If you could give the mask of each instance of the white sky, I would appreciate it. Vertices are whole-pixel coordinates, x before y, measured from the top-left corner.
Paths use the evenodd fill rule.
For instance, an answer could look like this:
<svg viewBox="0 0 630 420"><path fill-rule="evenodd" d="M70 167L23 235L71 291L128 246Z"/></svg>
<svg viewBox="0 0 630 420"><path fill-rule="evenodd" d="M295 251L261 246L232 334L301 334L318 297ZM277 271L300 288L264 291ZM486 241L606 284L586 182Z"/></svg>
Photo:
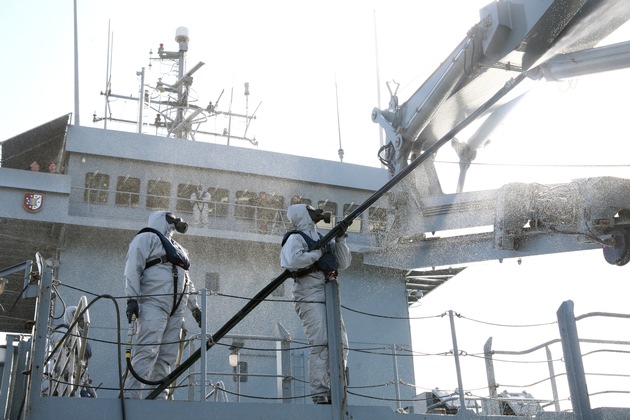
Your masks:
<svg viewBox="0 0 630 420"><path fill-rule="evenodd" d="M186 25L190 35L187 68L202 60L205 64L194 76L193 87L203 107L225 89L221 103L224 110L234 88L233 112L244 112L243 83L250 82L249 112L263 102L248 133L256 136L260 149L336 160L339 143L335 89L336 79L339 98L341 139L346 162L378 166L379 128L370 120L371 109L378 105L377 94L374 22L376 18L381 89L381 108L386 107L389 98L385 82L398 81L401 102L409 97L463 38L478 19L478 9L490 1L460 0L321 1L314 3L287 1L95 1L79 0L80 125L103 127L92 123L92 113L103 116L106 73L108 24L113 35L112 92L137 96L138 87L137 70L147 67L147 83L156 81L157 63L148 72L149 52L163 42L167 51L176 51L175 29ZM475 166L468 171L467 190L495 188L512 181L550 183L591 176L613 175L628 178L628 98L630 94L630 72L626 70L559 83L541 82L492 136L490 145L480 152L477 161L493 165ZM423 299L421 304L411 311L412 316L435 315L450 309L470 318L508 324L527 324L555 321L555 312L564 300L573 299L577 314L595 311L627 313L629 267L609 267L598 250L585 253L524 259L522 264L492 262L472 268ZM0 140L5 140L74 110L73 55L73 1L9 0L0 2L0 49L4 56L0 74L3 85L3 99L0 103ZM521 328L517 337L501 330L490 332L480 325L458 320L459 348L471 353L480 353L489 334L495 337L495 349L522 350L548 340ZM435 329L448 333L445 341L436 342L437 331L415 321L412 325L417 352L449 349L448 318L441 318ZM452 373L440 374L441 365L419 359L416 364L418 386L452 389L458 386ZM454 192L457 173L456 165L440 164L445 192ZM111 106L117 118L135 116L136 102L119 100ZM494 166L505 163L559 165L627 165L615 168ZM464 388L475 388L485 383L485 372L464 376ZM593 399L593 406L626 404L622 395ZM630 40L627 28L607 43ZM438 156L438 160L453 161L449 145ZM220 119L205 129L221 131L227 120ZM515 383L502 377L497 366L498 382ZM620 388L630 389L630 380Z"/></svg>

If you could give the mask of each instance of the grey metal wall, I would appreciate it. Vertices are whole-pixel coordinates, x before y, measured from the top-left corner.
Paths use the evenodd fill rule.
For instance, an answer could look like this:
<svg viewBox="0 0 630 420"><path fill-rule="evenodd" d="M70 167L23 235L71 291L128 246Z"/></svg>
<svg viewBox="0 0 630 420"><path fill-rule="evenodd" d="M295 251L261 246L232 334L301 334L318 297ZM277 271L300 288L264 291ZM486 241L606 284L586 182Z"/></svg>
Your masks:
<svg viewBox="0 0 630 420"><path fill-rule="evenodd" d="M404 319L390 319L407 317L406 297L404 280L398 272L371 268L361 264L361 257L357 253L353 266L339 277L342 309L350 341L349 367L352 386L363 386L387 383L395 379L393 359L388 354L390 346L398 345L411 349L411 340L408 322ZM213 333L235 314L250 298L281 272L278 261L279 245L273 246L237 241L195 238L187 241L180 235L181 242L189 249L192 260L191 277L198 289L205 287L206 273L218 273L220 284L217 294L210 293L207 299L208 311L208 332ZM126 231L76 228L68 232L66 245L61 254L58 278L63 284L57 289L67 305L76 304L81 294L86 294L88 301L105 294L118 297L121 321L121 341L126 342L127 323L124 317L125 301L123 272L127 245L133 234ZM271 301L262 303L228 335L276 336L276 324L281 323L296 340L304 341L304 335L291 301L291 279L284 283L284 294L270 297ZM92 342L93 354L89 370L95 384L103 383L103 387L116 387L117 355L116 346L108 343ZM115 307L109 299L101 298L90 309L91 320L90 337L108 342L115 341L118 334ZM212 382L223 380L228 390L236 391L236 384L233 380L228 362L228 347L233 341L228 338L208 351L208 371L227 375L208 376ZM246 350L242 359L248 362L249 373L270 375L276 372L275 352ZM276 381L272 378L253 378L241 384L241 394L275 398L276 394ZM400 356L397 360L400 379L413 383L413 366L411 357ZM305 364L308 349L295 352L295 377L300 375L300 363ZM244 340L246 347L275 347L274 343L261 344L254 340ZM395 398L394 387L379 391L379 397ZM188 315L189 335L199 333L198 327ZM351 396L349 400L359 404L370 404L372 400ZM115 397L116 391L100 391L99 395ZM403 389L402 393L410 399L413 394L411 389ZM295 396L303 386L296 382ZM61 311L58 298L57 315ZM358 350L365 349L370 349L369 354Z"/></svg>

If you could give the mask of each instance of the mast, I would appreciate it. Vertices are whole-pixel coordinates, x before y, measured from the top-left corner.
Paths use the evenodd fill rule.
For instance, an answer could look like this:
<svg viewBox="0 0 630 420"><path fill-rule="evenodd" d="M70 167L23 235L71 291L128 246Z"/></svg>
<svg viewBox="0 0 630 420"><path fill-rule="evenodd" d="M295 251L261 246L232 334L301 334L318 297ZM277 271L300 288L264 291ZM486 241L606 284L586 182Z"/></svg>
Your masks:
<svg viewBox="0 0 630 420"><path fill-rule="evenodd" d="M226 139L229 146L231 139L246 140L256 147L258 143L255 137L251 139L247 137L247 131L252 120L256 119L255 115L260 105L256 107L253 114L249 116L249 83L245 83L245 92L247 107L245 115L231 112L232 98L229 111L221 111L218 106L220 95L215 104L210 102L204 107L195 104L196 98L190 96L191 86L193 82L193 74L199 70L206 63L200 62L186 72L186 54L188 50L189 35L187 27L177 27L175 39L179 47L177 51L167 51L162 43L158 46L157 57L150 57L150 61L155 60L169 60L173 62L177 72L175 82L166 81L161 78L151 87L145 84L146 73L144 67L135 74L140 77L140 85L137 91L137 95L123 95L111 93L111 49L108 43L108 66L106 70L106 90L100 94L105 96L105 113L103 117L93 116L93 122L104 121L106 129L108 121L112 121L137 125L137 133L142 133L144 126L149 125L155 126L156 135L164 134L165 129L167 137L195 140L195 134L203 134ZM138 101L138 108L135 116L131 119L113 118L110 109L110 98ZM220 132L210 132L198 130L202 123L220 115L225 115L229 117L229 125ZM243 135L232 133L232 118L244 119L246 123ZM147 123L143 121L145 109L155 113L155 119Z"/></svg>
<svg viewBox="0 0 630 420"><path fill-rule="evenodd" d="M80 125L79 106L79 81L78 58L78 34L77 11L77 2L78 1L74 0L74 80L75 84L74 91L74 100L75 104L74 119L74 125Z"/></svg>
<svg viewBox="0 0 630 420"><path fill-rule="evenodd" d="M109 42L114 40L111 34L111 21L108 21L108 42L107 50L106 73L106 77L105 94L106 96L111 88L110 83L111 56L110 54L112 46ZM108 106L108 101L107 95L104 106L104 115L107 116ZM107 118L104 118L104 129L107 129Z"/></svg>

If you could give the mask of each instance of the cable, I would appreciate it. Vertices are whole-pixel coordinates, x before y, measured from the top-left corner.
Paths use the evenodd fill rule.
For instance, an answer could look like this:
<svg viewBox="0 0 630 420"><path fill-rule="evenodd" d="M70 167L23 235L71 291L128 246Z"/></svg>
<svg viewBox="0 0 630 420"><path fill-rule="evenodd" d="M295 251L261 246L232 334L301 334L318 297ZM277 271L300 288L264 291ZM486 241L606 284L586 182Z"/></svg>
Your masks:
<svg viewBox="0 0 630 420"><path fill-rule="evenodd" d="M289 351L300 350L318 347L326 347L326 345L304 345L300 347L292 347L288 349L268 349L264 348L240 347L239 345L239 350L263 351L268 352L278 352ZM216 342L215 345L227 347L231 347L234 345L224 343Z"/></svg>
<svg viewBox="0 0 630 420"><path fill-rule="evenodd" d="M403 399L379 397L371 396L363 394L355 393L356 392L347 391L347 393L358 397L381 401L402 402L414 402L419 401L416 399Z"/></svg>
<svg viewBox="0 0 630 420"><path fill-rule="evenodd" d="M222 388L221 391L222 391L228 394L242 397L247 398L265 400L293 400L300 399L317 396L323 393L306 394L306 395L287 397L264 397L256 396L245 394L234 392L232 392Z"/></svg>
<svg viewBox="0 0 630 420"><path fill-rule="evenodd" d="M446 313L439 315L420 317L405 317L389 316L370 313L357 310L348 307L344 305L339 305L343 308L349 311L361 314L363 315L376 317L386 319L397 319L401 320L418 319L423 319L436 318L445 317Z"/></svg>
<svg viewBox="0 0 630 420"><path fill-rule="evenodd" d="M516 364L546 364L549 362L559 362L563 361L563 358L553 359L548 360L530 361L521 361L511 360L499 359L492 357L488 357L482 356L478 354L466 354L474 358L478 358L487 360L491 360L494 362L515 363Z"/></svg>
<svg viewBox="0 0 630 420"><path fill-rule="evenodd" d="M26 289L34 283L38 282L40 280L40 276L38 275L31 275L32 278L27 284L19 293L10 309L7 311L10 312L14 309L23 293L27 290Z"/></svg>
<svg viewBox="0 0 630 420"><path fill-rule="evenodd" d="M57 290L57 288L55 284L55 282L53 282L52 289L56 296L59 297L60 301L61 301L63 310L62 310L60 315L58 316L60 317L55 317L51 315L51 318L57 320L55 319L60 319L64 316L66 308L67 308L66 304L62 297Z"/></svg>
<svg viewBox="0 0 630 420"><path fill-rule="evenodd" d="M457 317L463 319L467 319L467 320L483 324L501 327L510 327L514 328L529 327L536 327L549 325L553 325L558 323L557 321L547 322L549 323L531 324L516 325L512 324L501 324L478 320L464 316L460 314L456 314Z"/></svg>
<svg viewBox="0 0 630 420"><path fill-rule="evenodd" d="M409 357L432 356L446 356L453 353L451 351L447 352L428 354L426 353L410 352L414 354L397 354L396 357ZM392 357L394 355L390 352L377 352L372 350L379 350L378 348L374 349L361 349L347 348L348 351L352 351L356 352L376 355L380 355ZM381 348L384 349L386 348Z"/></svg>

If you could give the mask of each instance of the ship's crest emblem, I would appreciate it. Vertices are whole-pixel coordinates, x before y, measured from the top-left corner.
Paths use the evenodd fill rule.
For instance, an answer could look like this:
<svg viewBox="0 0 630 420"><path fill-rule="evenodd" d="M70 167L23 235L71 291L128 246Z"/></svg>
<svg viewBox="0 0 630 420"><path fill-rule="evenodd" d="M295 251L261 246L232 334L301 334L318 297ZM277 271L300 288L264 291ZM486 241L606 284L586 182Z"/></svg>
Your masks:
<svg viewBox="0 0 630 420"><path fill-rule="evenodd" d="M39 212L42 208L44 199L43 194L33 193L29 192L24 194L23 206L27 211L32 212Z"/></svg>

